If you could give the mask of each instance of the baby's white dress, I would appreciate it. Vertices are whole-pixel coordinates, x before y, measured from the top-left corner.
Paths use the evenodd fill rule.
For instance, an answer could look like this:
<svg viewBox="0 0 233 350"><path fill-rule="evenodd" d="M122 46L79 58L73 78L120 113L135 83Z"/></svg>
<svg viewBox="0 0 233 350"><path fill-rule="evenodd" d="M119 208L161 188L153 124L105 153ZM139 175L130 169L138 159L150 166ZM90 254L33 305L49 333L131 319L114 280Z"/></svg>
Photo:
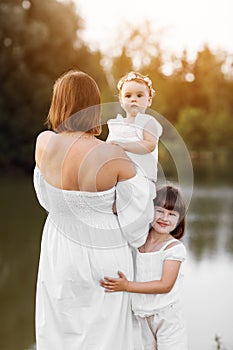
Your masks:
<svg viewBox="0 0 233 350"><path fill-rule="evenodd" d="M135 247L142 245L146 238L150 223L153 218L153 208L152 199L149 191L148 181L139 173L131 179L120 182L114 187L108 190L100 192L88 192L63 190L52 186L46 181L36 165L34 172L34 185L39 202L46 210L48 214L43 231L36 294L36 340L37 350L141 350L141 344L133 345L133 320L131 306L131 297L129 293L105 293L99 282L104 276L117 276L117 271L122 270L129 279L133 279L133 266L131 249L128 243ZM113 214L112 208L115 198L118 213L118 217Z"/></svg>
<svg viewBox="0 0 233 350"><path fill-rule="evenodd" d="M153 152L142 154L138 154L130 152L126 152L131 159L141 170L148 179L154 183L157 181L158 155L158 143L159 139L162 134L162 127L158 121L150 115L138 113L136 117L134 123L127 123L127 120L122 115L118 114L116 118L108 120L107 125L108 123L109 133L106 142L117 141L125 143L128 142L137 142L143 140L143 131L147 123L150 122L154 124L156 131L154 135L156 142L156 146Z"/></svg>

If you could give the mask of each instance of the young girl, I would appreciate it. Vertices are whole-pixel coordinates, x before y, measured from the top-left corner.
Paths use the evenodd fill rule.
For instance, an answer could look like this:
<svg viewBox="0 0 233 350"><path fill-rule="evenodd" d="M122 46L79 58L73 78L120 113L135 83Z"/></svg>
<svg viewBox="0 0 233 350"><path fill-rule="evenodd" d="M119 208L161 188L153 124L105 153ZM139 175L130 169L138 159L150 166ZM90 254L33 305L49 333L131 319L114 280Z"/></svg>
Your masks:
<svg viewBox="0 0 233 350"><path fill-rule="evenodd" d="M145 114L146 108L150 106L155 92L152 86L152 82L148 77L136 72L131 72L120 79L117 86L119 91L119 100L122 107L126 113L126 118L123 118L119 113L116 118L108 120L109 135L106 141L109 142L120 145L126 152L136 165L138 165L149 180L155 183L157 179L158 145L159 138L162 133L162 127L152 116ZM155 190L155 186L154 185L150 187Z"/></svg>
<svg viewBox="0 0 233 350"><path fill-rule="evenodd" d="M182 313L182 307L180 302L183 276L182 265L186 257L186 251L184 245L178 240L184 235L185 221L185 204L178 190L172 186L165 186L157 191L157 195L154 201L155 216L146 241L136 252L136 282L128 281L123 272L118 272L120 278L114 278L106 277L100 282L107 292L126 291L131 293L135 293L132 298L133 310L139 321L141 326L143 344L145 350L187 350L187 346L186 333Z"/></svg>

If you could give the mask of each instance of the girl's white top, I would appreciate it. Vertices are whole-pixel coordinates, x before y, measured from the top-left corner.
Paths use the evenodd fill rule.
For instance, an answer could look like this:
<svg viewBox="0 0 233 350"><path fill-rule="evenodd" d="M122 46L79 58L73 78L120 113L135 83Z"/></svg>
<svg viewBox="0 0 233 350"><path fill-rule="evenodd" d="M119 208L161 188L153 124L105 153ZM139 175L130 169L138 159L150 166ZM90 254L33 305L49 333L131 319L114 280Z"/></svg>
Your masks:
<svg viewBox="0 0 233 350"><path fill-rule="evenodd" d="M34 172L34 186L39 201L48 213L43 231L37 284L36 301L36 340L37 350L100 350L141 350L140 344L133 344L133 323L131 305L131 297L129 293L117 293L111 294L105 293L99 282L105 276L117 276L117 271L122 269L129 278L133 279L133 267L132 254L129 243L135 247L140 246L145 241L149 227L149 223L153 218L153 203L147 184L147 179L138 173L131 179L120 182L109 190L98 192L70 191L57 188L47 182L37 166ZM118 216L114 215L112 209L115 199L118 212Z"/></svg>
<svg viewBox="0 0 233 350"><path fill-rule="evenodd" d="M125 143L130 142L137 142L143 140L143 131L145 127L148 122L153 122L156 128L156 132L154 135L156 142L156 146L154 151L149 153L143 154L138 154L130 152L126 152L127 154L132 160L141 170L147 178L156 183L157 177L158 149L158 144L159 138L162 133L162 127L158 121L150 115L138 113L136 117L134 123L127 123L126 118L119 114L117 116L115 119L111 119L107 122L109 130L109 134L106 142L117 141Z"/></svg>
<svg viewBox="0 0 233 350"><path fill-rule="evenodd" d="M185 247L183 243L174 238L169 241L158 251L146 253L140 253L137 249L136 256L136 281L141 282L156 280L161 280L162 274L163 264L165 260L175 260L179 261L184 262L186 258L186 251ZM161 294L147 294L133 293L132 301L133 303L133 310L136 315L143 317L149 316L154 314L165 307L173 303L179 302L182 291L183 269L183 263L181 265L177 279L172 289L169 293ZM174 241L179 243L169 248L164 249Z"/></svg>

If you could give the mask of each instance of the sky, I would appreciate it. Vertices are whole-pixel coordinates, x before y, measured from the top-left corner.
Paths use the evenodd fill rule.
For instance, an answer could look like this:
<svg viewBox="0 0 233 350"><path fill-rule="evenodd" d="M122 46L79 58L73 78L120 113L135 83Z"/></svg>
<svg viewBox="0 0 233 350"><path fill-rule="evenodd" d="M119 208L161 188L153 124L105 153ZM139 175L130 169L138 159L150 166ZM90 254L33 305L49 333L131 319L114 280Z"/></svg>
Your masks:
<svg viewBox="0 0 233 350"><path fill-rule="evenodd" d="M206 42L213 51L221 49L226 50L228 53L233 54L233 0L138 0L118 0L114 1L108 0L73 0L77 5L77 11L84 20L85 28L83 33L83 37L88 44L93 48L99 48L106 53L113 48L114 44L123 28L127 33L127 25L136 25L142 23L146 20L150 21L152 27L155 32L163 32L161 39L161 47L168 51L180 54L185 47L191 55L202 49Z"/></svg>

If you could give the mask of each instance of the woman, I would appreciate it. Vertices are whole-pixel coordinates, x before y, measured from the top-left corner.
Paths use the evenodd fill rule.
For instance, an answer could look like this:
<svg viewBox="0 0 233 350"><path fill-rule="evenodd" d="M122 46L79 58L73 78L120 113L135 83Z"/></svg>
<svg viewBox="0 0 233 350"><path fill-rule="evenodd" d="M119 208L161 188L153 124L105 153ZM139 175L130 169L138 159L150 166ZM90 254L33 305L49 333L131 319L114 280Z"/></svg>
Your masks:
<svg viewBox="0 0 233 350"><path fill-rule="evenodd" d="M110 350L141 349L133 344L133 324L129 294L120 292L112 295L106 295L98 282L106 275L114 275L119 268L130 280L133 276L132 256L129 244L139 248L145 241L149 224L153 218L153 205L147 180L137 172L121 147L105 143L95 137L101 133L100 106L100 94L96 82L84 72L70 71L61 76L54 85L53 95L48 117L48 121L53 130L42 132L37 138L35 154L36 165L34 173L34 185L40 204L49 212L43 231L37 286L36 305L36 332L37 350ZM115 205L118 216L113 212Z"/></svg>

